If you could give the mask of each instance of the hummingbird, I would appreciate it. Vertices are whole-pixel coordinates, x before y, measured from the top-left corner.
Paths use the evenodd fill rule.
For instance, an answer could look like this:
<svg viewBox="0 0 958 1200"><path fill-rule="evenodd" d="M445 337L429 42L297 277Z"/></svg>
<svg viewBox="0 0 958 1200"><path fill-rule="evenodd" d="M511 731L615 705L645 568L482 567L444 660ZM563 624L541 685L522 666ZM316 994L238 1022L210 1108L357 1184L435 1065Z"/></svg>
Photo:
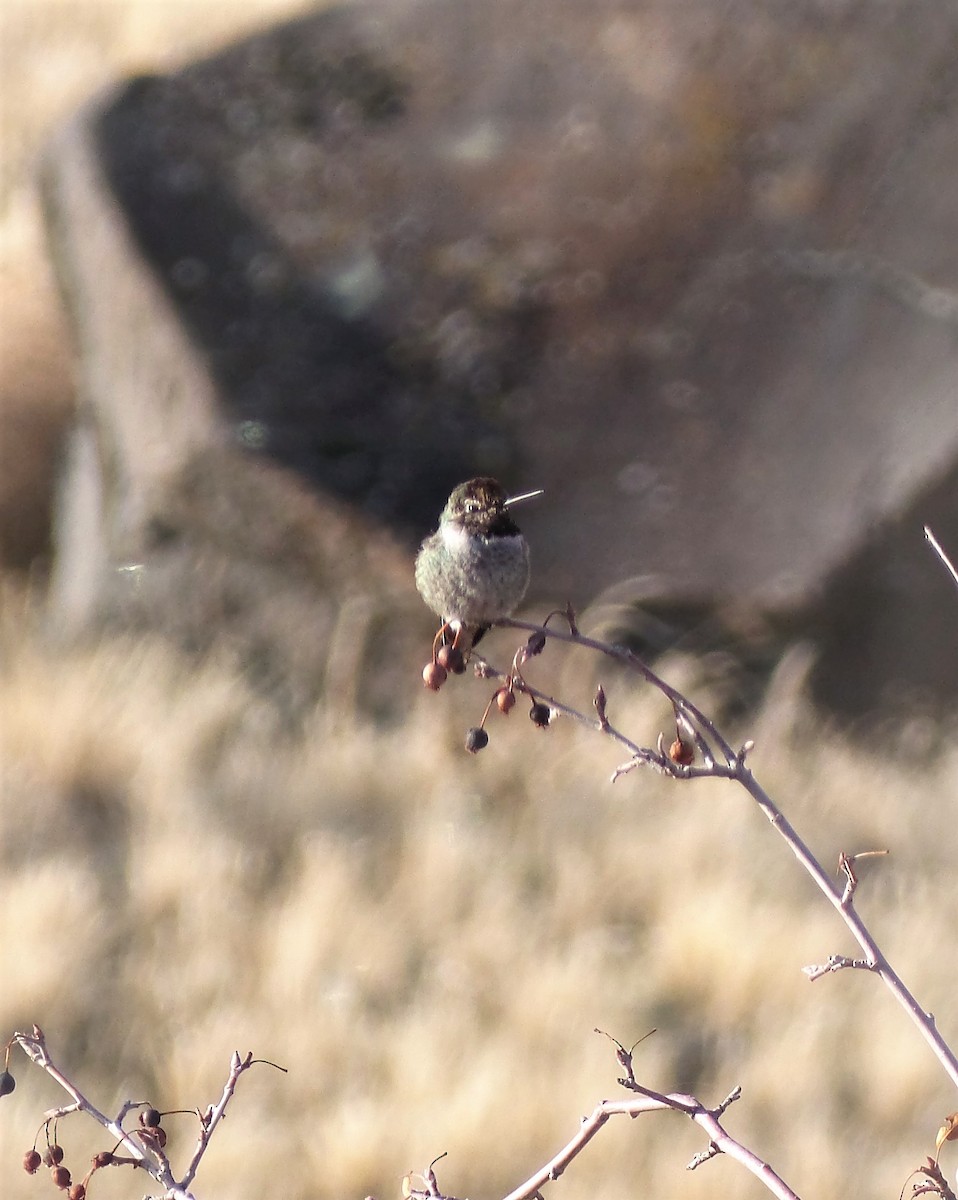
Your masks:
<svg viewBox="0 0 958 1200"><path fill-rule="evenodd" d="M444 622L440 635L451 628L456 647L468 636L465 651L475 644L493 622L512 614L521 602L529 585L529 545L507 510L513 505L542 494L541 489L509 498L497 479L479 476L455 487L441 514L438 529L424 540L416 558L415 583L425 602Z"/></svg>

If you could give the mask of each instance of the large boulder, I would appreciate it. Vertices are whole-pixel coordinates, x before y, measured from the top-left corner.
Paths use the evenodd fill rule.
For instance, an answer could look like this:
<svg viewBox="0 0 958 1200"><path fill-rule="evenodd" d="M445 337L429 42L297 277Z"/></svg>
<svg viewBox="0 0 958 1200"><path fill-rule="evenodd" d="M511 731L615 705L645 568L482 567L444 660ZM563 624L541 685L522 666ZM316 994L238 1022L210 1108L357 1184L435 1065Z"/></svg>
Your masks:
<svg viewBox="0 0 958 1200"><path fill-rule="evenodd" d="M225 618L255 629L264 594L297 589L303 613L320 596L319 648L349 595L378 595L377 568L390 580L388 614L414 598L399 572L454 483L476 472L499 474L514 489L545 487L547 497L522 513L534 550L534 595L586 604L614 587L617 600L683 598L714 607L754 605L825 647L819 694L850 713L889 696L954 695L954 675L941 648L958 644L958 604L920 537L924 519L958 549L958 187L957 9L945 0L770 6L756 2L516 0L366 0L283 24L165 78L139 78L84 111L50 149L45 187L56 255L79 339L82 402L60 509L57 611L80 626L107 612L136 616L202 642ZM303 619L278 616L263 642L293 645ZM299 655L284 650L269 660L278 678ZM307 542L312 574L287 571ZM356 534L327 541L327 527L343 520Z"/></svg>

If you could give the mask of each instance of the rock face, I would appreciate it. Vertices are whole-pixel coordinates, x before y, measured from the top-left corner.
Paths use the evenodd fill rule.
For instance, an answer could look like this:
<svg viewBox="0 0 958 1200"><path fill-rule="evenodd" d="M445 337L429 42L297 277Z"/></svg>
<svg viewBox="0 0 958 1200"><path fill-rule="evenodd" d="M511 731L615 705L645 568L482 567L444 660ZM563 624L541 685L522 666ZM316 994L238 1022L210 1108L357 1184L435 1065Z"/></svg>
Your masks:
<svg viewBox="0 0 958 1200"><path fill-rule="evenodd" d="M51 149L45 178L53 239L81 348L82 404L59 518L58 612L81 625L110 610L203 638L224 616L206 556L219 554L239 621L255 629L258 588L232 575L240 561L277 595L299 585L304 614L318 595L331 624L346 598L390 593L389 613L413 600L405 559L455 483L474 473L498 474L515 490L543 486L547 497L522 515L534 553L534 592L584 605L604 591L760 605L830 648L818 681L822 695L850 712L909 686L954 689L941 647L958 645L958 606L920 536L925 519L958 550L958 214L951 200L958 190L958 10L945 0L831 5L602 0L369 0L284 24L169 77L138 79L81 115ZM115 568L143 563L135 595ZM170 614L174 595L195 597L194 615ZM303 555L314 565L292 585L286 567ZM288 643L280 617L264 642ZM279 677L294 654L282 652L270 668Z"/></svg>

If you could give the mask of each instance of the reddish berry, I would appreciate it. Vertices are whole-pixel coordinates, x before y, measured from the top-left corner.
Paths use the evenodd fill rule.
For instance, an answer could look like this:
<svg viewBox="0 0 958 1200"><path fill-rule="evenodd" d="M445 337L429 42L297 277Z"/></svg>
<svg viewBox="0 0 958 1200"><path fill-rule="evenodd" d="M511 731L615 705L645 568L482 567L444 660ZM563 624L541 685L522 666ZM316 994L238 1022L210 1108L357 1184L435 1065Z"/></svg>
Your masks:
<svg viewBox="0 0 958 1200"><path fill-rule="evenodd" d="M86 1194L86 1186L82 1183L76 1183L70 1187L68 1194L69 1200L85 1200Z"/></svg>
<svg viewBox="0 0 958 1200"><path fill-rule="evenodd" d="M447 644L440 647L436 657L439 665L457 675L465 672L465 662L461 651L454 644Z"/></svg>
<svg viewBox="0 0 958 1200"><path fill-rule="evenodd" d="M424 685L431 690L438 691L446 680L447 676L446 670L436 662L430 662L423 669L422 674Z"/></svg>
<svg viewBox="0 0 958 1200"><path fill-rule="evenodd" d="M507 687L503 687L496 692L496 702L499 709L502 713L507 715L514 706L516 701L514 692Z"/></svg>
<svg viewBox="0 0 958 1200"><path fill-rule="evenodd" d="M688 766L694 761L694 748L690 743L685 741L681 737L677 737L669 747L668 755L671 760L677 764Z"/></svg>
<svg viewBox="0 0 958 1200"><path fill-rule="evenodd" d="M114 1154L110 1151L100 1151L92 1158L92 1164L95 1169L103 1168L113 1164L114 1160Z"/></svg>
<svg viewBox="0 0 958 1200"><path fill-rule="evenodd" d="M61 1146L55 1144L48 1147L43 1158L43 1162L48 1166L53 1167L60 1164L63 1158L63 1150Z"/></svg>
<svg viewBox="0 0 958 1200"><path fill-rule="evenodd" d="M51 1168L51 1177L56 1187L66 1191L71 1185L72 1180L69 1169L61 1165L57 1165Z"/></svg>
<svg viewBox="0 0 958 1200"><path fill-rule="evenodd" d="M34 1148L23 1155L23 1167L26 1172L32 1175L36 1173L42 1161L40 1154Z"/></svg>

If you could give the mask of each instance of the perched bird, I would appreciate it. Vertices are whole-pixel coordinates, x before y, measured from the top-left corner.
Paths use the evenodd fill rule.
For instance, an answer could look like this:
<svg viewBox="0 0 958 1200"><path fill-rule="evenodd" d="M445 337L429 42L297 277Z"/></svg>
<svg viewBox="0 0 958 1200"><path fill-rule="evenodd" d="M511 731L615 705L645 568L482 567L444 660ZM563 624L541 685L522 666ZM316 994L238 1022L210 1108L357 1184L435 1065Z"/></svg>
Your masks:
<svg viewBox="0 0 958 1200"><path fill-rule="evenodd" d="M444 621L443 631L448 628L454 632L454 643L467 651L494 621L512 614L522 600L529 584L529 551L527 542L507 510L511 505L543 493L536 491L509 498L497 480L479 476L455 487L442 511L438 530L424 540L417 556L415 574L417 588L428 606Z"/></svg>

